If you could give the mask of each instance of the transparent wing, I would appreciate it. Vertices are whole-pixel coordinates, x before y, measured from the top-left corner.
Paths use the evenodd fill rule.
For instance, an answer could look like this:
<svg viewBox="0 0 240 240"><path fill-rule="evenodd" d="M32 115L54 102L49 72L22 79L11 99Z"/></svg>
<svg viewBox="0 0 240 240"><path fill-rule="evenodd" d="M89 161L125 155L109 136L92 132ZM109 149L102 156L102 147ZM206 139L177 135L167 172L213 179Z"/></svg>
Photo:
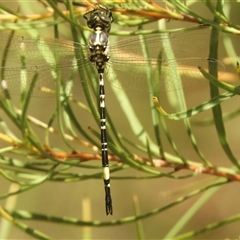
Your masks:
<svg viewBox="0 0 240 240"><path fill-rule="evenodd" d="M75 54L73 49L75 49L83 54L79 59L79 66L85 65L88 55L88 46L83 45L69 41L63 41L56 39L48 39L25 37L16 35L12 35L9 33L1 31L0 36L0 49L1 59L5 59L8 63L9 60L13 65L15 62L18 66L22 56L25 57L26 64L35 65L41 65L43 62L51 65L55 64L58 59L60 60L58 64L60 66L64 64L68 66L70 65ZM3 51L7 48L7 54L5 56ZM11 40L8 47L8 42L11 35Z"/></svg>
<svg viewBox="0 0 240 240"><path fill-rule="evenodd" d="M208 71L208 66L218 67L219 75L223 74L225 70L224 65L219 61L200 58L182 58L184 59L165 60L161 62L157 62L156 59L148 59L149 63L147 64L146 60L144 61L136 61L124 69L122 68L108 68L107 71L108 80L113 87L139 92L156 92L175 91L187 87L203 83L207 81L203 76L197 67L199 66ZM125 71L128 67L129 71Z"/></svg>
<svg viewBox="0 0 240 240"><path fill-rule="evenodd" d="M134 36L120 41L115 44L110 45L109 55L110 59L107 65L107 69L108 79L111 85L118 88L122 88L126 90L131 90L139 92L151 91L172 91L201 83L204 79L198 69L198 65L207 70L209 64L214 65L215 67L219 66L219 72L223 73L225 69L224 65L219 61L215 60L207 60L209 43L210 43L211 27L199 26L199 28L186 32L182 32L158 34L149 35L144 37ZM154 87L149 87L149 80ZM212 43L218 39L212 39ZM179 82L179 75L181 78L181 82ZM113 70L116 74L116 76L113 75Z"/></svg>
<svg viewBox="0 0 240 240"><path fill-rule="evenodd" d="M189 29L189 31L178 31L174 33L162 33L152 34L144 36L128 36L121 40L114 43L110 41L110 47L109 52L110 60L116 64L121 63L126 60L125 54L128 54L129 61L134 59L136 55L137 56L143 56L143 50L146 46L148 53L148 58L158 59L157 58L160 51L168 52L170 45L174 54L174 58L201 57L205 57L211 40L214 42L218 39L211 39L211 27L207 26L200 26L193 29ZM170 57L164 57L169 59Z"/></svg>
<svg viewBox="0 0 240 240"><path fill-rule="evenodd" d="M110 45L109 50L110 61L107 63L106 74L110 83L115 87L136 91L156 91L157 88L161 91L170 91L198 83L199 79L203 79L196 66L200 66L206 69L209 62L206 58L207 50L210 39L210 27L200 26L194 30L183 32L156 34L145 36L128 37ZM97 81L93 82L91 80L96 77L97 72L93 65L89 60L89 51L88 46L68 41L62 41L51 39L47 39L24 37L13 35L10 46L6 47L9 40L9 34L5 32L0 32L0 57L5 63L3 68L0 68L1 80L4 80L9 91L13 94L18 94L22 91L27 91L36 72L39 74L32 95L40 97L55 96L48 93L57 90L57 82L60 81L62 89L68 92L75 92L92 84L97 84ZM182 76L182 84L178 83L176 71ZM221 67L221 71L224 71L224 65L218 62ZM149 80L153 86L149 88ZM114 70L118 77L113 74ZM75 54L77 50L77 59ZM175 73L172 69L176 69ZM5 48L7 51L5 55Z"/></svg>
<svg viewBox="0 0 240 240"><path fill-rule="evenodd" d="M5 32L1 32L0 37L0 57L4 62L4 67L0 68L1 79L4 83L11 94L18 94L23 91L28 91L30 85L35 73L37 72L38 76L32 95L38 97L55 97L52 93L56 92L57 86L57 81L60 81L63 89L67 88L68 93L77 91L83 87L87 87L91 83L90 78L86 77L87 71L88 71L96 75L93 64L89 60L89 51L87 46L67 41L62 41L51 39L45 39L24 37L13 35L9 46L7 47L7 43L10 35ZM75 50L79 52L77 60L75 56ZM8 52L5 53L6 47Z"/></svg>

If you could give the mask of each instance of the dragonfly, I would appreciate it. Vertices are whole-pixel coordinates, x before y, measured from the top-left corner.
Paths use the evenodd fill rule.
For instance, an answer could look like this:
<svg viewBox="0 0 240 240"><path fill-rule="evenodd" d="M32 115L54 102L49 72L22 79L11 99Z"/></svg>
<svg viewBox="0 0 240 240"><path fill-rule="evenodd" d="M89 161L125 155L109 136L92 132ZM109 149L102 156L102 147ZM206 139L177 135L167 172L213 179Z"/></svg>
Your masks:
<svg viewBox="0 0 240 240"><path fill-rule="evenodd" d="M112 12L105 6L96 5L96 8L82 15L91 31L88 44L52 39L33 38L14 35L1 31L0 36L0 56L2 60L1 74L2 88L10 94L18 94L24 91L28 92L36 72L37 76L31 95L37 97L49 97L53 96L45 89L52 89L57 90L57 82L61 81L61 89L65 95L75 94L81 89L85 89L95 84L99 86L99 107L101 138L102 168L105 193L105 207L106 215L113 214L110 180L106 123L104 79L114 87L129 90L144 92L156 92L175 91L198 83L204 80L197 67L200 66L206 70L210 64L217 65L224 71L224 65L219 61L201 56L210 40L211 25L200 25L185 32L158 33L144 36L131 36L110 44L109 38L113 17ZM176 75L176 71L183 76L180 80Z"/></svg>

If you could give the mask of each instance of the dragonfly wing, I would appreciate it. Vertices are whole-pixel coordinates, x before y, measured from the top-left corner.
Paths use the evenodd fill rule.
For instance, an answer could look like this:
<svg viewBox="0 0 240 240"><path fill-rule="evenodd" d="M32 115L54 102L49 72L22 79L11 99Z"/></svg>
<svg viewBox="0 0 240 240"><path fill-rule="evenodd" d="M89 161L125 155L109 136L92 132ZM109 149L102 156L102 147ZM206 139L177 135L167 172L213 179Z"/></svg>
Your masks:
<svg viewBox="0 0 240 240"><path fill-rule="evenodd" d="M123 39L116 42L111 43L109 48L109 55L115 63L116 61L121 61L121 53L124 52L130 55L135 56L142 56L147 53L148 58L157 58L160 51L164 53L168 54L170 47L174 54L174 58L206 57L208 53L209 46L211 37L211 27L207 26L203 26L199 25L199 26L193 29L191 28L180 31L168 33L157 33L148 35L136 36L127 36ZM213 44L218 39L212 39ZM168 56L164 58L173 59ZM116 57L120 55L120 58Z"/></svg>
<svg viewBox="0 0 240 240"><path fill-rule="evenodd" d="M31 93L32 96L37 97L56 97L56 91L60 91L68 95L72 94L97 83L96 81L92 81L92 78L97 75L93 65L88 61L83 62L79 65L78 61L72 59L71 65L66 65L65 59L62 59L62 61L58 61L56 64L52 64L46 63L42 65L32 65L28 64L25 66L13 66L9 64L5 67L0 68L1 79L6 86L10 94L19 94L23 92L23 91L28 92L29 88L34 77L37 73L37 79L33 90Z"/></svg>
<svg viewBox="0 0 240 240"><path fill-rule="evenodd" d="M207 26L200 26L194 30L181 32L156 34L145 36L129 37L118 42L110 46L109 54L110 58L108 65L109 70L108 71L110 74L114 70L118 77L117 78L109 77L109 81L114 87L143 92L148 91L172 91L197 84L199 84L203 78L198 69L198 65L207 70L208 66L211 62L207 60L208 52L208 47L210 42L211 34L210 35L211 28ZM224 71L224 65L216 60L221 68L221 71ZM178 81L179 77L181 77L181 82ZM151 83L149 88L149 82Z"/></svg>
<svg viewBox="0 0 240 240"><path fill-rule="evenodd" d="M0 56L2 60L2 67L0 68L1 80L2 82L4 80L9 92L12 94L18 94L23 91L28 91L29 87L34 76L37 71L37 80L32 95L38 97L47 97L56 96L53 94L57 89L57 81L61 82L62 89L66 89L67 93L75 92L93 83L90 80L89 76L89 72L91 75L96 74L93 66L89 59L88 60L89 52L88 46L83 45L67 41L63 41L52 39L45 39L24 37L13 35L11 41L9 41L10 34L1 31L0 37L2 44L0 47ZM8 40L10 45L7 46Z"/></svg>
<svg viewBox="0 0 240 240"><path fill-rule="evenodd" d="M197 67L200 66L207 71L210 64L218 68L219 73L222 74L224 73L225 69L224 65L219 61L215 60L210 60L202 58L182 58L180 59L166 60L160 61L156 61L156 59L147 59L143 61L132 61L129 65L119 64L117 66L109 65L107 72L109 81L112 86L117 88L121 88L125 90L129 90L139 92L158 92L175 91L183 88L188 87L207 82Z"/></svg>

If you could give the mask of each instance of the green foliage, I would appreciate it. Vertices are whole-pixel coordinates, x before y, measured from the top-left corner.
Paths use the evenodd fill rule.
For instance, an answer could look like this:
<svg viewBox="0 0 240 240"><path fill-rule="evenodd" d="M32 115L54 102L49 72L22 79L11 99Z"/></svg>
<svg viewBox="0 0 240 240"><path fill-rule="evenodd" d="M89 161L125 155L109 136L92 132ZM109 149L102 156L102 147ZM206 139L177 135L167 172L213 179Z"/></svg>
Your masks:
<svg viewBox="0 0 240 240"><path fill-rule="evenodd" d="M113 55L113 69L109 68L108 73L119 88L107 88L106 94L108 141L114 214L110 219L105 217L102 186L101 155L98 104L98 86L94 77L92 66L77 69L72 68L67 78L72 79L75 74L80 77L76 86L74 80L66 82L67 68L58 69L54 64L63 58L65 64L74 55L79 60L84 53L79 50L78 43L86 44L90 32L82 18L83 14L92 9L94 1L20 1L14 3L0 2L1 33L0 38L2 92L0 102L1 113L0 118L0 181L1 185L0 192L0 235L0 239L26 238L27 234L34 239L58 239L63 238L74 239L120 239L194 239L238 238L238 226L233 224L240 219L238 202L238 183L240 179L238 155L239 151L236 119L239 115L239 109L235 100L240 91L238 86L233 86L232 81L238 79L239 67L236 63L237 54L231 38L240 33L239 26L234 23L234 6L239 10L239 4L233 2L213 1L152 1L148 0L134 1L97 1L111 9L114 16L114 23L110 32L112 45L123 37L135 40L146 61L142 65L135 68L122 52L118 52L126 61L122 68L129 67L145 79L146 85L143 89L150 93L135 94L122 90L128 82L133 83L130 71L121 79L114 70L114 59ZM174 86L184 83L186 77L205 79L207 86L203 99L196 101L198 91L195 87L193 97L189 99L189 92L179 87L174 91L160 92L155 90L156 85L161 89L161 83L151 81L154 66L154 75L158 80L163 76L174 78ZM191 54L193 49L205 52L207 67L193 65L203 56L195 56L187 60L192 66L178 66L173 62L164 61L163 54L174 57L185 51ZM150 43L157 45L151 36L155 33L170 36L185 35L196 39L189 43L187 37L180 40L176 50L166 38L161 46L165 49L152 49L157 56L154 63L150 59L151 49ZM53 64L53 72L49 75L44 75L44 67ZM33 64L37 58L45 59L39 68ZM56 72L56 84L48 85ZM202 36L197 34L202 28L207 29ZM219 50L219 44L224 47L225 52ZM32 74L24 73L23 69L27 69ZM3 59L10 60L10 67ZM45 37L53 39L45 42ZM199 86L200 92L205 90ZM6 86L3 80L7 80ZM206 94L209 88L210 94ZM227 125L231 121L231 126Z"/></svg>

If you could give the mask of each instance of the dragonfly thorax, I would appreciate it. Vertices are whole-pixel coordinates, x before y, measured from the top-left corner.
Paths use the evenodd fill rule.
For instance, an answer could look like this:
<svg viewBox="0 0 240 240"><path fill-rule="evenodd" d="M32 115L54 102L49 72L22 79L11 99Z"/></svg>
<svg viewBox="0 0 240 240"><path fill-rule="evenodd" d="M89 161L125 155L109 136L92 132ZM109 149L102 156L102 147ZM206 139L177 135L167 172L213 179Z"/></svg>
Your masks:
<svg viewBox="0 0 240 240"><path fill-rule="evenodd" d="M101 30L99 27L97 30L92 33L89 39L89 44L91 47L98 46L98 45L105 46L105 48L107 47L108 43L108 36L106 32Z"/></svg>
<svg viewBox="0 0 240 240"><path fill-rule="evenodd" d="M90 53L90 55L89 60L94 63L99 73L103 73L104 71L105 66L107 61L109 60L109 56L107 54L107 47L103 45L97 45L95 46L89 47L91 55Z"/></svg>
<svg viewBox="0 0 240 240"><path fill-rule="evenodd" d="M95 63L96 66L99 73L104 71L105 63L109 60L108 53L108 36L106 32L101 30L99 27L97 30L92 33L89 40L89 44L90 56L89 58L91 62Z"/></svg>

